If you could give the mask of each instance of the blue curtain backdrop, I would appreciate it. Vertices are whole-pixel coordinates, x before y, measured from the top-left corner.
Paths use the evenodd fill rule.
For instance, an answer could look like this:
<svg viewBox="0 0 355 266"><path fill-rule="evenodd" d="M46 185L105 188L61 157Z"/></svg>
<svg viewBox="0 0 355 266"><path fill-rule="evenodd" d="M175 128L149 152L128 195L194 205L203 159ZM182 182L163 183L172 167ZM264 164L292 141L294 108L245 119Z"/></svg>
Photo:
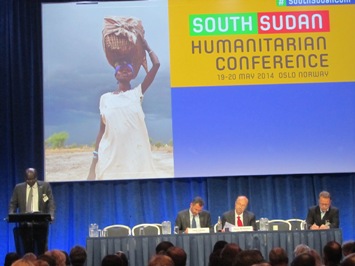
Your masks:
<svg viewBox="0 0 355 266"><path fill-rule="evenodd" d="M57 248L69 251L76 244L84 245L90 223L95 222L101 227L117 223L125 224L133 227L136 223L149 222L173 221L179 209L187 208L193 196L200 195L206 200L206 209L210 210L214 221L225 211L233 208L236 195L245 194L250 198L249 209L255 213L257 218L264 217L271 219L304 218L309 206L317 203L318 193L322 190L329 190L333 196L333 204L341 209L341 224L344 240L355 239L354 229L355 219L354 207L355 197L354 172L344 174L329 174L227 177L143 180L125 181L56 183L52 184L57 207L56 220L50 228L49 249ZM0 126L1 130L0 175L2 182L0 208L0 217L7 217L8 204L14 185L23 181L23 170L28 167L35 167L43 175L43 140L42 75L41 4L41 0L2 0L0 4L0 29L1 33L0 50L1 117ZM6 253L15 250L12 231L13 225L2 221L0 225L0 262Z"/></svg>

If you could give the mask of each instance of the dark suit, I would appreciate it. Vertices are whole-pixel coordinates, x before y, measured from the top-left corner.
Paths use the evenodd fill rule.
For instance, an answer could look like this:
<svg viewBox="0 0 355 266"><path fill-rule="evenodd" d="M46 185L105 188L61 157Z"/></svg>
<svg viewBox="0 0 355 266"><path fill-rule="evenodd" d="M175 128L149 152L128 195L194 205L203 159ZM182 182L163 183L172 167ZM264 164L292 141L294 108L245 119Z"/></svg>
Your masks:
<svg viewBox="0 0 355 266"><path fill-rule="evenodd" d="M32 252L38 255L43 254L47 249L48 227L48 222L41 223L21 223L18 227L14 228L15 242L17 234L21 237L16 241L22 241L22 243L17 243L18 251L19 254L30 252ZM55 206L51 188L49 183L41 181L37 181L38 193L38 206L39 212L44 213L49 213L54 220ZM16 213L26 213L26 193L27 183L23 182L15 186L10 202L9 207L9 214Z"/></svg>
<svg viewBox="0 0 355 266"><path fill-rule="evenodd" d="M309 208L306 221L307 222L307 226L309 227L314 224L321 226L321 225L326 223L327 219L328 220L330 224L330 228L339 228L339 209L335 207L331 206L330 206L328 210L325 214L322 220L321 217L321 213L319 205L317 205Z"/></svg>
<svg viewBox="0 0 355 266"><path fill-rule="evenodd" d="M175 222L175 226L178 226L180 232L184 232L186 228L190 228L192 227L190 223L190 216L189 209L185 209L187 210L180 211L177 216ZM211 217L209 212L207 211L201 211L203 212L199 213L200 226L203 227L210 227L211 229Z"/></svg>
<svg viewBox="0 0 355 266"><path fill-rule="evenodd" d="M243 213L243 226L252 226L254 230L257 230L256 225L256 219L254 213L250 212L245 210ZM223 229L226 222L230 223L234 225L236 224L235 219L235 209L234 209L224 213L222 216L222 223Z"/></svg>

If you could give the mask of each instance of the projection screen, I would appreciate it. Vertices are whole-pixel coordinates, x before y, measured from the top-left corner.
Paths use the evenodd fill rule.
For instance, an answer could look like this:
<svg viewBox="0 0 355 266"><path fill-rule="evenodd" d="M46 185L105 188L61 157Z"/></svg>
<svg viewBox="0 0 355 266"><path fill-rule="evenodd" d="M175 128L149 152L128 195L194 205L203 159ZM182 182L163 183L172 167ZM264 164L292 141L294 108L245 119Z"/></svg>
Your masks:
<svg viewBox="0 0 355 266"><path fill-rule="evenodd" d="M355 33L353 29L355 9L354 0L280 0L276 1L236 0L158 0L154 1L42 3L45 168L47 181L123 180L128 179L197 177L355 172L355 164ZM108 45L117 45L120 52L128 42L138 52L122 63L108 55ZM120 91L119 86L127 81L117 81L115 75L117 66L131 70L128 91ZM146 86L155 57L159 58L160 66L150 85L141 97L141 88ZM108 33L113 38L127 38L126 43L107 44Z"/></svg>

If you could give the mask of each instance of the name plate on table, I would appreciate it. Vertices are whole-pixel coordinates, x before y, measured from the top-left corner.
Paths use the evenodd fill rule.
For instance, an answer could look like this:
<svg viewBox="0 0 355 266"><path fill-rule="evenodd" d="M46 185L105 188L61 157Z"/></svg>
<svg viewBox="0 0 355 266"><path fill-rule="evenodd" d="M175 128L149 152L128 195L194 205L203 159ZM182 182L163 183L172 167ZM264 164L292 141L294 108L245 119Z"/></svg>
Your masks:
<svg viewBox="0 0 355 266"><path fill-rule="evenodd" d="M201 228L188 228L188 234L195 234L206 233L210 233L210 228L208 227L205 227Z"/></svg>
<svg viewBox="0 0 355 266"><path fill-rule="evenodd" d="M243 226L237 227L239 226L234 226L228 229L230 230L228 231L233 232L240 232L253 231L253 227L251 226Z"/></svg>

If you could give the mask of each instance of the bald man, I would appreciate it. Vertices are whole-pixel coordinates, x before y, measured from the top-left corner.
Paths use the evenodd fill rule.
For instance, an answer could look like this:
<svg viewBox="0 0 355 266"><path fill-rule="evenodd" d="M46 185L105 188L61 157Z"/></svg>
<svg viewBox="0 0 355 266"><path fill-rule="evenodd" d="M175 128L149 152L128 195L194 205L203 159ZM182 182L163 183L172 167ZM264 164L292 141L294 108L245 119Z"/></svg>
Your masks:
<svg viewBox="0 0 355 266"><path fill-rule="evenodd" d="M247 211L246 209L248 205L248 198L245 196L238 196L235 202L235 209L229 211L224 213L222 216L222 221L223 229L226 222L227 222L236 226L252 226L254 230L257 230L256 223L256 219L254 213ZM237 221L240 220L239 222Z"/></svg>

